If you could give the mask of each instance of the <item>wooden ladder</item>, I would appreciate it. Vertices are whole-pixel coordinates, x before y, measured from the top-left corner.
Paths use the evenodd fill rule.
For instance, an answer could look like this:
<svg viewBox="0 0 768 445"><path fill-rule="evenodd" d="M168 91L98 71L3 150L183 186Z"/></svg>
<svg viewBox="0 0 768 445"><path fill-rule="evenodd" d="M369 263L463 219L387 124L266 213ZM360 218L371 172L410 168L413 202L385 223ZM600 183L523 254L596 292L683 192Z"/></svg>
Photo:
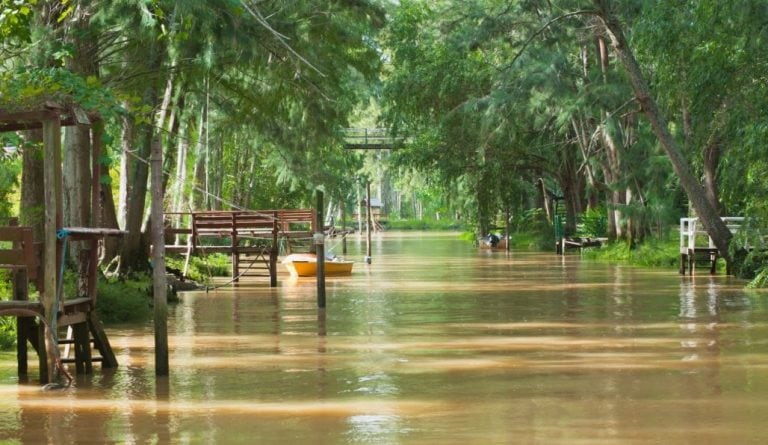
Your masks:
<svg viewBox="0 0 768 445"><path fill-rule="evenodd" d="M76 374L92 374L92 362L100 362L103 368L115 368L118 364L101 323L95 311L88 311L84 321L67 325L65 338L58 340L59 345L64 347L61 357L62 363L75 363ZM94 348L101 356L93 356Z"/></svg>

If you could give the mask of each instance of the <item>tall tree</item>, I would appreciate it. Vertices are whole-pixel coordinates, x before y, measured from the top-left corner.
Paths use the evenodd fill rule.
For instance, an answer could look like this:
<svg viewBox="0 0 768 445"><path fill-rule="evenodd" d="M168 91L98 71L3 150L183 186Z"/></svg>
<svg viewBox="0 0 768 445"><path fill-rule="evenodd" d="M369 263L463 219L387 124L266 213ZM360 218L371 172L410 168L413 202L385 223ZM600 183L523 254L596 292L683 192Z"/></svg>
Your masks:
<svg viewBox="0 0 768 445"><path fill-rule="evenodd" d="M623 27L614 14L611 1L606 0L595 0L595 5L599 16L605 25L612 42L613 47L626 69L634 90L636 98L652 127L655 134L668 157L683 188L702 223L715 245L726 260L730 261L729 245L732 234L720 217L716 207L709 201L701 184L693 174L689 163L677 142L671 135L666 119L658 107L639 65L624 35Z"/></svg>

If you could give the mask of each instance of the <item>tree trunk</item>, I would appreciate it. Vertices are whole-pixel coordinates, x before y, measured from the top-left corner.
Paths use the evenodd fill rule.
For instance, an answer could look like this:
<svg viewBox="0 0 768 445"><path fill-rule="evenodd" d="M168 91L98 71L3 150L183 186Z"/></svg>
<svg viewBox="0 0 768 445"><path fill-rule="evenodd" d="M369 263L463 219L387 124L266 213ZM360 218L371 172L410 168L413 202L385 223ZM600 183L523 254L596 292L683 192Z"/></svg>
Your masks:
<svg viewBox="0 0 768 445"><path fill-rule="evenodd" d="M167 283L165 267L165 261L163 213L163 188L162 155L163 151L161 141L157 137L152 143L151 155L150 159L151 165L152 189L151 196L151 237L154 248L152 256L153 266L153 286L155 349L155 375L160 376L167 376L169 372L169 360L167 322Z"/></svg>
<svg viewBox="0 0 768 445"><path fill-rule="evenodd" d="M32 227L35 241L43 241L44 209L44 158L41 152L43 140L42 130L30 130L25 133L25 142L23 150L21 192L19 215L21 224Z"/></svg>
<svg viewBox="0 0 768 445"><path fill-rule="evenodd" d="M128 197L125 231L129 232L124 236L121 252L120 273L125 274L135 271L144 271L148 269L149 239L143 236L142 225L144 219L146 196L148 188L149 170L147 163L150 157L153 142L156 136L154 126L150 124L142 124L138 130L138 159L135 163L134 173L131 179L131 188ZM160 99L159 89L160 80L151 79L143 94L143 103L154 109L159 105ZM149 49L147 69L152 72L158 72L161 66L164 50L159 47L160 43L156 43Z"/></svg>
<svg viewBox="0 0 768 445"><path fill-rule="evenodd" d="M119 228L113 192L110 186L102 186L101 191L101 205L102 211L100 221L102 227L115 229ZM117 237L105 237L104 241L104 245L100 260L100 264L107 264L119 254L120 244L120 239Z"/></svg>
<svg viewBox="0 0 768 445"><path fill-rule="evenodd" d="M723 258L730 263L729 242L733 236L715 209L707 198L701 185L691 172L688 162L670 133L665 119L651 95L650 89L631 50L628 45L621 26L616 18L610 12L609 0L595 0L599 15L609 32L613 47L626 69L630 79L638 102L651 124L653 131L671 162L672 166L696 213Z"/></svg>
<svg viewBox="0 0 768 445"><path fill-rule="evenodd" d="M716 132L711 138L704 150L703 163L703 177L706 196L712 206L722 215L724 209L719 199L718 180L717 171L722 153L721 146L721 139Z"/></svg>
<svg viewBox="0 0 768 445"><path fill-rule="evenodd" d="M165 140L164 147L164 171L171 172L171 174L163 175L163 185L164 195L169 193L168 181L171 181L171 190L175 189L178 170L173 168L175 164L178 168L177 157L180 151L179 147L181 139L179 136L184 130L183 123L185 100L185 94L180 94L176 101L168 121L167 130L168 136ZM169 196L172 200L173 195Z"/></svg>
<svg viewBox="0 0 768 445"><path fill-rule="evenodd" d="M128 202L131 191L132 185L130 181L135 172L136 160L132 155L133 151L134 135L135 126L132 118L126 116L123 121L121 136L121 162L119 175L120 183L119 181L118 200L117 217L120 227L125 229L127 224Z"/></svg>
<svg viewBox="0 0 768 445"><path fill-rule="evenodd" d="M553 211L550 205L551 202L550 195L542 178L539 178L537 182L539 186L537 188L539 192L539 199L541 206L545 212L545 216L548 222L551 224L553 223Z"/></svg>
<svg viewBox="0 0 768 445"><path fill-rule="evenodd" d="M121 251L120 274L126 274L132 272L148 270L147 251L142 244L142 226L145 210L148 176L149 176L148 167L144 162L134 161L134 173L130 181L131 185L126 212L126 221L124 230L128 232L124 237ZM145 125L139 132L141 137L138 156L144 160L149 159L154 132L150 125Z"/></svg>
<svg viewBox="0 0 768 445"><path fill-rule="evenodd" d="M90 126L78 125L65 128L64 171L68 172L63 177L65 218L64 225L74 227L88 227L91 219L91 195L90 191L91 181L91 171L90 167L91 153ZM88 275L88 262L83 260L83 255L88 246L84 246L83 243L72 243L69 247L69 258L63 260L69 260L77 271L78 281L77 291L79 296L87 295Z"/></svg>
<svg viewBox="0 0 768 445"><path fill-rule="evenodd" d="M177 140L178 150L176 161L176 166L173 173L174 179L171 189L172 212L179 213L184 211L185 202L185 195L187 175L187 170L186 166L188 153L189 144L187 138L187 126L188 118L184 116L184 120L181 122L180 131L181 137ZM181 216L174 216L173 223L175 227L181 227L182 221ZM181 243L180 235L177 234L174 243L177 244Z"/></svg>
<svg viewBox="0 0 768 445"><path fill-rule="evenodd" d="M207 108L204 104L200 117L198 129L198 136L195 154L195 159L193 175L193 183L190 192L190 207L194 210L202 210L207 198L204 193L205 187L205 150L204 141L205 131L204 127L206 124L205 120L207 112Z"/></svg>
<svg viewBox="0 0 768 445"><path fill-rule="evenodd" d="M599 183L590 161L590 139L587 132L583 118L576 119L572 117L571 123L574 130L578 146L582 156L582 167L584 170L587 183L587 208L592 209L599 207L600 203L597 191L605 187Z"/></svg>

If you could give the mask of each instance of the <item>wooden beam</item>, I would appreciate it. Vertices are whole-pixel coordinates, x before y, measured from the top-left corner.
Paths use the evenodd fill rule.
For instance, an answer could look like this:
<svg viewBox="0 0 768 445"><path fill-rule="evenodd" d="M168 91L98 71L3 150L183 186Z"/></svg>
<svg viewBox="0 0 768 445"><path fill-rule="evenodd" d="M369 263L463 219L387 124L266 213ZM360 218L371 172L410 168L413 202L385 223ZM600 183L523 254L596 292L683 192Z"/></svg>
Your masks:
<svg viewBox="0 0 768 445"><path fill-rule="evenodd" d="M43 267L45 271L41 299L43 305L44 315L49 325L55 329L56 323L55 319L57 311L55 307L58 275L57 260L58 246L56 233L59 226L61 191L58 181L61 177L60 171L61 147L61 127L58 119L51 119L43 121L44 157L44 252ZM55 378L56 369L55 365L57 345L50 345L44 350L49 351L47 358L47 368L51 370L47 377L48 383L52 382Z"/></svg>
<svg viewBox="0 0 768 445"><path fill-rule="evenodd" d="M152 253L153 269L154 330L155 358L155 376L169 376L169 360L167 318L167 287L164 245L163 186L162 157L163 153L160 139L157 135L152 143L150 160L151 176L151 237L154 248Z"/></svg>
<svg viewBox="0 0 768 445"><path fill-rule="evenodd" d="M371 264L372 258L371 238L372 226L371 202L370 181L366 181L366 254L365 261L367 264Z"/></svg>
<svg viewBox="0 0 768 445"><path fill-rule="evenodd" d="M318 308L322 309L326 307L326 294L325 271L325 257L324 234L324 218L323 214L324 200L324 192L318 189L316 192L316 231L314 235L314 242L316 250L316 274L317 296L317 302Z"/></svg>

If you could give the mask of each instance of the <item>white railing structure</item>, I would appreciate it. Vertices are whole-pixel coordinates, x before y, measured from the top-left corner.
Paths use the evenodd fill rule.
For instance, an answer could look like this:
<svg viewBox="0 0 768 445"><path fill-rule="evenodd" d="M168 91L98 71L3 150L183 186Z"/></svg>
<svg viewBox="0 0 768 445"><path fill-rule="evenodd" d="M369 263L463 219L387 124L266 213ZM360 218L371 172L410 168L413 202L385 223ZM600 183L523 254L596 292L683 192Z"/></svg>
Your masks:
<svg viewBox="0 0 768 445"><path fill-rule="evenodd" d="M709 255L709 259L712 263L710 271L714 273L716 259L719 253L711 238L705 230L698 218L680 218L680 252L681 258L680 273L685 275L685 266L687 262L692 274L695 261L695 257L696 253L701 253ZM737 233L741 228L745 219L744 217L722 217L721 219L732 233Z"/></svg>
<svg viewBox="0 0 768 445"><path fill-rule="evenodd" d="M342 131L342 135L347 149L394 149L402 147L406 140L405 138L392 136L390 130L385 128L347 128Z"/></svg>

